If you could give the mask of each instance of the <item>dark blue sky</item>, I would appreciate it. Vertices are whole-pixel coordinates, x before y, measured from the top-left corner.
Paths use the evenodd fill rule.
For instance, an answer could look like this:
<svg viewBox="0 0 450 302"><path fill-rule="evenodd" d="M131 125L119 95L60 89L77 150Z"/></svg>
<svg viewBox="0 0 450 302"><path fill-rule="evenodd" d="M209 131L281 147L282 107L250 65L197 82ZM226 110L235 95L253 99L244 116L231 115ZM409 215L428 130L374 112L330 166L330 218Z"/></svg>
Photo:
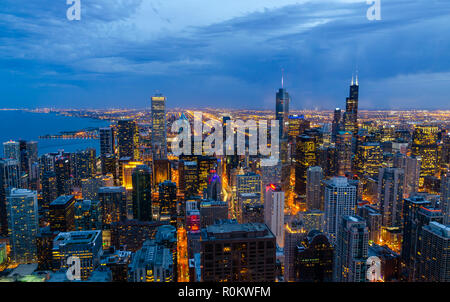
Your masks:
<svg viewBox="0 0 450 302"><path fill-rule="evenodd" d="M368 21L365 14L369 6L365 0L306 1L300 0L81 0L82 10L81 21L69 21L66 17L66 0L0 0L0 107L46 107L75 108L148 107L150 96L158 90L168 97L169 106L194 107L198 106L273 109L276 89L280 87L281 69L285 69L285 86L292 95L292 109L331 109L344 106L352 73L358 70L360 79L360 106L365 109L383 108L398 109L403 108L450 109L450 0L381 0L381 21Z"/></svg>

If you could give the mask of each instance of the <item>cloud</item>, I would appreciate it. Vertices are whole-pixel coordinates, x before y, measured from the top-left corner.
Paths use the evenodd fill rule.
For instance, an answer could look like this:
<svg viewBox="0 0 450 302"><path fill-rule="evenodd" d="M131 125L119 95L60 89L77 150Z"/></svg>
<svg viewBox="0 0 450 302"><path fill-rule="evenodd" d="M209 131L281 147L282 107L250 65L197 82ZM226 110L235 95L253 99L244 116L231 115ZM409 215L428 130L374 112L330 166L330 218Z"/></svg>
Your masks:
<svg viewBox="0 0 450 302"><path fill-rule="evenodd" d="M450 72L450 41L445 38L449 30L450 5L444 0L408 0L382 1L382 21L372 23L366 19L367 4L360 0L335 1L331 0L300 1L290 0L230 0L226 2L199 0L144 1L140 0L82 0L82 20L70 22L64 17L67 6L63 0L28 1L23 3L11 0L3 0L0 7L0 80L13 80L15 84L3 89L4 95L26 105L27 96L51 100L65 93L59 92L33 90L37 87L54 87L73 95L75 105L95 104L106 87L113 90L106 103L120 103L124 99L134 98L128 104L136 107L156 89L163 91L170 96L174 105L202 105L216 98L227 102L231 106L241 106L244 102L250 106L271 108L270 100L279 84L280 70L284 67L286 74L286 84L293 98L293 108L329 107L343 106L351 73L358 69L361 79L361 93L368 105L376 103L387 107L419 103L423 100L422 93L411 94L407 86L422 87L415 82L430 74L442 75ZM429 106L448 107L445 97L450 91L444 81L437 81L429 92L436 94ZM407 84L397 86L393 84L400 79ZM104 108L104 97L97 105ZM81 88L71 91L72 85Z"/></svg>

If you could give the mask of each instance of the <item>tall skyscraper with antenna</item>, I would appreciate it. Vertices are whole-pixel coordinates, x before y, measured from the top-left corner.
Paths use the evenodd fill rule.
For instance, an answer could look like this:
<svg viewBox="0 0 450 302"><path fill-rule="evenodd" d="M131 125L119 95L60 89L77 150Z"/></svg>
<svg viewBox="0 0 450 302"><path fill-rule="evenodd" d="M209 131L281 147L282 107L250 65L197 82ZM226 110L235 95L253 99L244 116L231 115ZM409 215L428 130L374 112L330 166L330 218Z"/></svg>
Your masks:
<svg viewBox="0 0 450 302"><path fill-rule="evenodd" d="M280 138L282 138L287 137L288 127L287 122L288 124L289 111L290 97L288 93L284 87L284 73L282 76L281 82L282 86L276 94L276 118L279 122L280 130Z"/></svg>
<svg viewBox="0 0 450 302"><path fill-rule="evenodd" d="M354 77L352 75L352 79L350 89L350 94L346 101L346 111L344 115L344 130L352 133L353 137L357 134L358 130L358 123L357 118L358 112L359 90L358 75L356 75L356 81L354 81Z"/></svg>

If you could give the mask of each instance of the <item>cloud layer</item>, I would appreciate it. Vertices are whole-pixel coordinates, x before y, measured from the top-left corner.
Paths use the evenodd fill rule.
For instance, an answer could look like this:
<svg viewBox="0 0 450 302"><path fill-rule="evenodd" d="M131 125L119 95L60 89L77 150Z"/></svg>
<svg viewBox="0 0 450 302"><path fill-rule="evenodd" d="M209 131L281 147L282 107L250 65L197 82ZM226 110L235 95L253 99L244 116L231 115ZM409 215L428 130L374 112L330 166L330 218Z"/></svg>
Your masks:
<svg viewBox="0 0 450 302"><path fill-rule="evenodd" d="M450 42L448 38L450 10L450 3L446 0L381 0L382 21L368 21L365 14L369 6L362 0L316 0L312 1L288 0L212 0L81 0L82 10L81 21L67 21L66 16L66 0L19 1L3 0L0 4L0 79L1 107L147 107L150 95L159 90L169 97L169 106L214 106L220 104L224 107L273 109L274 92L280 85L281 68L285 70L285 83L292 96L294 109L313 108L330 109L343 106L352 72L359 71L361 90L361 108L432 108L450 109Z"/></svg>

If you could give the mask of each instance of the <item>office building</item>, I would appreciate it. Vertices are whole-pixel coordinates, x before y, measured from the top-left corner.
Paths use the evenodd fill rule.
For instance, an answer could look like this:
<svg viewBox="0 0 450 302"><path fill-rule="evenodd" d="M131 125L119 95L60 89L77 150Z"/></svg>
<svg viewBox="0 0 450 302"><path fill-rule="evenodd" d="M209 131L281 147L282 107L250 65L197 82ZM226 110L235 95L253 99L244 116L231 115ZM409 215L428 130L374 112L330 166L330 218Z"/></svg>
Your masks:
<svg viewBox="0 0 450 302"><path fill-rule="evenodd" d="M101 156L110 155L114 155L115 153L115 142L114 131L112 127L105 127L99 129L100 145L100 154Z"/></svg>
<svg viewBox="0 0 450 302"><path fill-rule="evenodd" d="M205 228L210 225L214 224L218 220L223 220L228 219L228 206L226 202L222 201L205 200L200 202L199 211L200 211L201 229Z"/></svg>
<svg viewBox="0 0 450 302"><path fill-rule="evenodd" d="M355 214L357 193L357 187L349 182L347 178L343 177L335 177L331 179L323 181L324 187L324 207L326 224L325 228L325 232L329 237L331 242L334 243L337 237L338 228L343 216L350 216Z"/></svg>
<svg viewBox="0 0 450 302"><path fill-rule="evenodd" d="M323 204L321 198L321 185L323 177L323 171L321 167L317 166L312 167L308 168L307 173L306 196L307 210L323 210Z"/></svg>
<svg viewBox="0 0 450 302"><path fill-rule="evenodd" d="M15 264L22 264L37 262L36 238L39 230L38 219L38 215L37 192L23 189L12 189L8 194L6 203L7 205L8 234L10 239L11 259Z"/></svg>
<svg viewBox="0 0 450 302"><path fill-rule="evenodd" d="M246 224L240 224L228 222L222 222L224 223L211 225L202 230L201 243L201 261L202 265L201 274L201 280L204 282L236 282L240 281L257 282L275 282L276 248L275 237L267 226L263 224L254 223Z"/></svg>
<svg viewBox="0 0 450 302"><path fill-rule="evenodd" d="M368 247L369 233L364 219L358 216L349 216L343 216L339 224L337 236L336 251L335 266L334 270L336 282L365 282L367 268L366 263L368 256Z"/></svg>
<svg viewBox="0 0 450 302"><path fill-rule="evenodd" d="M360 177L367 176L376 179L378 178L379 169L381 168L383 160L383 153L380 143L366 142L357 146L357 151L355 157L355 170Z"/></svg>
<svg viewBox="0 0 450 302"><path fill-rule="evenodd" d="M413 156L422 158L421 159L420 176L419 187L423 187L424 176L435 176L438 172L439 168L438 155L438 133L439 129L437 126L425 125L417 125L414 130L412 144L411 148Z"/></svg>
<svg viewBox="0 0 450 302"><path fill-rule="evenodd" d="M142 221L152 221L152 192L151 188L152 186L151 177L152 177L150 168L145 165L139 165L133 170L132 177L132 183L133 189L132 193L133 197L133 218Z"/></svg>
<svg viewBox="0 0 450 302"><path fill-rule="evenodd" d="M74 206L76 201L74 195L62 195L50 203L49 211L50 219L49 217L50 226L52 231L63 232L75 231L75 210Z"/></svg>
<svg viewBox="0 0 450 302"><path fill-rule="evenodd" d="M19 161L20 161L20 146L19 142L13 141L8 141L3 143L3 154L5 159L13 159Z"/></svg>
<svg viewBox="0 0 450 302"><path fill-rule="evenodd" d="M276 106L275 110L276 116L276 120L279 121L279 125L280 131L279 138L282 138L287 137L288 127L289 108L290 104L290 97L288 93L285 88L280 88L278 92L276 94Z"/></svg>
<svg viewBox="0 0 450 302"><path fill-rule="evenodd" d="M284 216L285 194L282 190L280 186L275 184L272 184L267 186L265 190L264 211L264 221L270 229L276 238L276 242L279 247L284 247Z"/></svg>
<svg viewBox="0 0 450 302"><path fill-rule="evenodd" d="M166 103L167 99L161 94L157 94L151 98L152 122L151 140L153 149L154 159L163 159L167 158L167 146L166 111Z"/></svg>
<svg viewBox="0 0 450 302"><path fill-rule="evenodd" d="M308 168L317 164L317 160L316 143L314 137L309 136L305 135L300 135L302 136L297 137L295 159L296 159L295 166L295 192L299 195L306 195L306 188L307 172Z"/></svg>
<svg viewBox="0 0 450 302"><path fill-rule="evenodd" d="M339 131L337 137L336 146L337 150L338 168L338 176L345 176L347 172L352 172L352 132L348 131Z"/></svg>
<svg viewBox="0 0 450 302"><path fill-rule="evenodd" d="M100 230L102 226L101 213L101 206L98 200L84 200L80 201L77 201L74 206L75 210L75 230L78 231L96 230Z"/></svg>
<svg viewBox="0 0 450 302"><path fill-rule="evenodd" d="M442 177L441 192L440 205L441 203L440 209L441 207L443 218L443 224L448 225L450 225L450 172L448 173Z"/></svg>
<svg viewBox="0 0 450 302"><path fill-rule="evenodd" d="M124 187L101 187L98 194L101 206L102 220L102 227L108 229L112 223L122 221L126 219L126 191Z"/></svg>
<svg viewBox="0 0 450 302"><path fill-rule="evenodd" d="M293 277L292 281L301 282L331 282L333 281L334 247L330 243L327 237L319 231L313 230L299 242L295 249L293 267L290 269L293 270Z"/></svg>
<svg viewBox="0 0 450 302"><path fill-rule="evenodd" d="M139 141L139 136L138 127L136 122L132 120L118 120L118 135L117 139L119 155L119 158L126 157L130 157L134 160L139 160L139 151L138 147Z"/></svg>
<svg viewBox="0 0 450 302"><path fill-rule="evenodd" d="M155 240L147 240L143 245L141 249L136 252L129 266L128 271L129 276L128 281L131 282L169 282L173 281L173 256L171 250L159 244L157 244Z"/></svg>
<svg viewBox="0 0 450 302"><path fill-rule="evenodd" d="M450 282L450 227L434 221L423 227L422 236L422 243L420 253L423 260L419 263L418 276L419 281L428 282Z"/></svg>
<svg viewBox="0 0 450 302"><path fill-rule="evenodd" d="M350 132L354 136L356 136L358 132L358 113L359 91L359 87L358 78L356 75L356 81L352 80L350 88L350 92L349 96L346 100L346 110L344 114L344 121L343 119L344 130Z"/></svg>
<svg viewBox="0 0 450 302"><path fill-rule="evenodd" d="M99 266L102 253L102 231L98 230L92 231L84 231L62 232L57 235L54 240L52 252L53 264L53 270L56 271L68 268L67 259L70 257L78 257L80 260L80 274L81 280L87 280L95 269Z"/></svg>
<svg viewBox="0 0 450 302"><path fill-rule="evenodd" d="M382 218L382 225L385 227L402 227L403 201L404 172L403 169L393 168L382 168L379 173L378 190L378 201Z"/></svg>

